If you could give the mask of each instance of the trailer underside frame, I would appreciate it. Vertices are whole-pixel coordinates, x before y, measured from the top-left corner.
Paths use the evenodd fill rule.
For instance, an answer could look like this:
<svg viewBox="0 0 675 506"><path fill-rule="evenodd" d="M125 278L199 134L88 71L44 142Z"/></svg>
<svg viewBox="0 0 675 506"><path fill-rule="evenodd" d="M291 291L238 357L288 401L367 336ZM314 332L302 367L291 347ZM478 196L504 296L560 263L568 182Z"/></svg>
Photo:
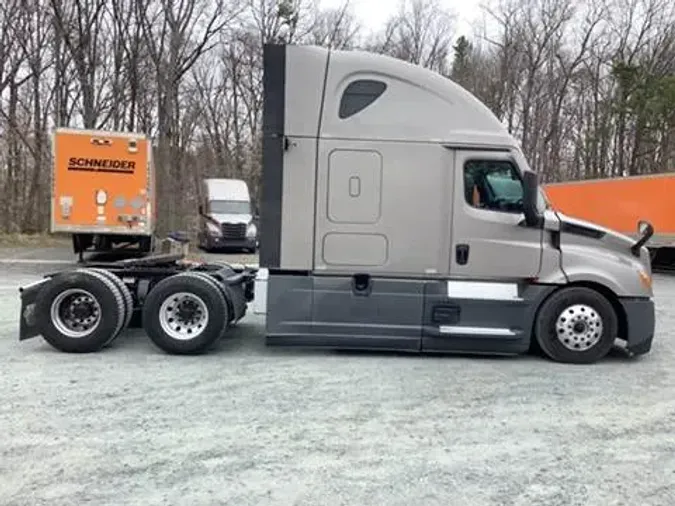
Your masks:
<svg viewBox="0 0 675 506"><path fill-rule="evenodd" d="M649 246L652 265L652 271L658 273L675 273L675 246Z"/></svg>

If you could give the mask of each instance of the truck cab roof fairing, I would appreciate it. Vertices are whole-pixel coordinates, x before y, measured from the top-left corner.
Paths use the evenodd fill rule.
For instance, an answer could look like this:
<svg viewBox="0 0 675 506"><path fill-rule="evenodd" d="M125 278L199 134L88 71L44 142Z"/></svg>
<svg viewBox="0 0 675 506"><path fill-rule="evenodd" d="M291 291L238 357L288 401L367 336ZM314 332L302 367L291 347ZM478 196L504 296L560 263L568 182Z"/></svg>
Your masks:
<svg viewBox="0 0 675 506"><path fill-rule="evenodd" d="M411 142L436 142L456 145L502 145L518 149L518 144L490 109L464 88L438 73L393 57L361 51L330 50L314 46L287 46L286 58L285 133L289 135L311 135L320 120L322 138L368 139L373 140L395 140ZM379 96L353 114L344 114L345 92L350 93L355 86L362 85L362 91L369 92L378 87L382 90ZM326 90L321 117L317 116L321 102L320 92L325 85ZM363 103L368 102L357 90L352 96Z"/></svg>

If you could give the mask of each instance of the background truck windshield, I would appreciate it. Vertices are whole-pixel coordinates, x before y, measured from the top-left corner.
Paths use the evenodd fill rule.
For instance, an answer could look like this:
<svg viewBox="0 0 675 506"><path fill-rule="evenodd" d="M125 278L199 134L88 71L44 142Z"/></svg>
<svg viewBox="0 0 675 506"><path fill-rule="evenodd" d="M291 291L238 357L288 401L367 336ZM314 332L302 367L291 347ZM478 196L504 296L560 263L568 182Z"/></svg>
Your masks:
<svg viewBox="0 0 675 506"><path fill-rule="evenodd" d="M210 203L210 212L213 214L250 214L250 203L247 201L216 200L211 200Z"/></svg>

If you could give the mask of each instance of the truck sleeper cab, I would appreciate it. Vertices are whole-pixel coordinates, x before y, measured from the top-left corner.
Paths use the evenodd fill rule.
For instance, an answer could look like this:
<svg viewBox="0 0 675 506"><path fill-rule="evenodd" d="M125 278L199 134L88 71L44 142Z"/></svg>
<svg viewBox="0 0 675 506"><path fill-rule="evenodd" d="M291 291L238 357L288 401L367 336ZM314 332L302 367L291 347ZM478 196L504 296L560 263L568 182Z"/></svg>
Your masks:
<svg viewBox="0 0 675 506"><path fill-rule="evenodd" d="M267 232L260 248L260 267L268 269L266 304L266 341L268 345L437 352L516 354L526 352L535 341L549 358L562 362L591 363L606 355L618 336L632 354L650 351L655 325L650 258L644 245L603 227L569 217L550 209L517 143L491 111L469 92L438 74L394 58L357 51L337 51L313 46L265 45L264 54L263 172L260 226Z"/></svg>

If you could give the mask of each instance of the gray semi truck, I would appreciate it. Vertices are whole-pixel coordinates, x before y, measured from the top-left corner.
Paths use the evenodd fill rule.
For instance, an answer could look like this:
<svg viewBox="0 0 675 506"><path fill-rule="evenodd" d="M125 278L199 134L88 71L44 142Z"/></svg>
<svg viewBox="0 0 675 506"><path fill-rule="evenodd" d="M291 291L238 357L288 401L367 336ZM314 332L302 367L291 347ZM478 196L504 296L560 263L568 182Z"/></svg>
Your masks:
<svg viewBox="0 0 675 506"><path fill-rule="evenodd" d="M264 49L263 172L262 179L260 265L255 268L216 264L187 264L176 258L159 256L107 265L91 265L51 275L22 291L21 340L40 335L63 352L90 352L109 345L126 325L141 325L156 345L170 353L203 353L244 315L255 294L256 275L265 270L266 341L267 345L425 352L521 354L536 346L555 362L591 363L601 359L619 339L633 355L650 352L655 326L650 257L644 245L654 231L649 223L636 224L642 237L636 241L610 230L552 211L518 144L491 111L470 93L441 75L394 58L357 51L338 51L312 46L266 45Z"/></svg>

